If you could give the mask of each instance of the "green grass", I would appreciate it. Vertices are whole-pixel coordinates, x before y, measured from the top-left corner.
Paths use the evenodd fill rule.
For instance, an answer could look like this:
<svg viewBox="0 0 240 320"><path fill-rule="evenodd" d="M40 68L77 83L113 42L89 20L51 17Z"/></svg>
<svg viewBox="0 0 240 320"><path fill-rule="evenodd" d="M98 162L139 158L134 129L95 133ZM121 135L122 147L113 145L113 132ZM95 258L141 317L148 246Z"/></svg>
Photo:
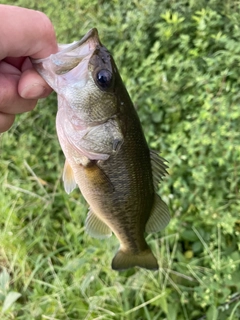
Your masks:
<svg viewBox="0 0 240 320"><path fill-rule="evenodd" d="M0 319L45 320L85 319L148 320L235 320L240 319L240 200L239 192L240 170L239 124L240 110L239 90L240 40L240 2L215 0L207 1L166 1L146 0L128 2L124 1L61 1L53 0L46 2L19 0L6 2L42 10L52 19L60 42L66 43L78 39L91 27L97 27L104 44L111 50L138 111L149 144L169 161L169 175L161 184L161 194L170 207L172 220L164 232L154 235L148 235L147 239L158 259L161 270L153 272L145 270L134 269L119 273L111 270L111 261L118 247L118 242L114 236L107 240L101 241L90 238L84 231L84 223L88 208L79 191L75 190L68 196L64 191L61 176L64 162L55 131L55 119L57 104L55 93L40 102L34 111L18 116L12 129L0 137Z"/></svg>
<svg viewBox="0 0 240 320"><path fill-rule="evenodd" d="M179 233L173 233L167 230L165 235L149 236L148 240L159 259L161 268L158 273L144 270L131 270L120 273L111 270L110 263L118 244L114 237L104 241L94 240L84 233L84 221L87 211L87 206L77 190L70 197L64 193L61 181L61 167L63 160L55 135L42 131L41 117L47 110L39 107L30 114L21 116L22 124L17 121L12 130L1 138L2 158L1 167L3 174L1 181L2 191L0 195L1 208L0 212L1 222L0 248L1 266L10 277L0 291L3 303L10 291L20 293L20 297L6 310L2 309L1 319L150 319L194 319L194 311L189 316L189 302L193 296L203 311L210 302L213 306L220 302L229 314L229 319L237 319L237 309L231 308L230 291L223 287L219 293L216 283L221 283L221 277L234 275L231 286L236 282L240 283L239 273L235 272L240 261L238 256L221 256L221 229L218 230L218 248L214 251L204 240L196 228L188 237L196 236L201 244L202 256L197 258L191 257L191 251L179 252ZM21 126L28 127L35 115L39 115L34 124L35 130L29 135L18 136L21 148L7 149L8 144L16 142L16 136L21 130ZM25 139L38 140L36 134L42 136L39 145L35 147L35 155L24 148ZM45 149L46 141L52 141L49 150ZM208 309L209 314L217 313L216 306L212 311ZM211 267L203 267L203 261ZM49 160L55 158L55 165ZM195 314L200 317L199 310ZM233 307L238 304L232 303Z"/></svg>

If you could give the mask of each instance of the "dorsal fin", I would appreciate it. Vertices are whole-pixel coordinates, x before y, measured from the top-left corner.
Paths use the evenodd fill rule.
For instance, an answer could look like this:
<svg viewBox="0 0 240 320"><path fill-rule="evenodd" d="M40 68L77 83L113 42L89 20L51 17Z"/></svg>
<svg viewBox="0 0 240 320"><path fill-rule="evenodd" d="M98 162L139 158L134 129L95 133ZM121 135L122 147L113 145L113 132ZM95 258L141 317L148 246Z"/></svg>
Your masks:
<svg viewBox="0 0 240 320"><path fill-rule="evenodd" d="M87 218L85 224L86 231L90 236L95 238L102 239L110 237L112 235L112 231L111 230L103 221L98 218L94 212L90 209L88 213Z"/></svg>
<svg viewBox="0 0 240 320"><path fill-rule="evenodd" d="M65 160L65 162L63 172L63 177L64 187L65 191L69 194L74 190L77 185L74 177L74 173L73 173L72 169L67 160Z"/></svg>
<svg viewBox="0 0 240 320"><path fill-rule="evenodd" d="M150 217L149 218L146 224L145 231L148 233L152 233L157 232L165 228L168 224L170 220L170 216L168 208L165 202L156 194L155 195L154 202Z"/></svg>
<svg viewBox="0 0 240 320"><path fill-rule="evenodd" d="M167 170L165 170L169 167L163 162L166 162L166 160L158 155L155 151L151 150L150 149L150 154L152 170L153 182L155 191L156 191L158 190L158 186L160 182L166 174L168 174Z"/></svg>

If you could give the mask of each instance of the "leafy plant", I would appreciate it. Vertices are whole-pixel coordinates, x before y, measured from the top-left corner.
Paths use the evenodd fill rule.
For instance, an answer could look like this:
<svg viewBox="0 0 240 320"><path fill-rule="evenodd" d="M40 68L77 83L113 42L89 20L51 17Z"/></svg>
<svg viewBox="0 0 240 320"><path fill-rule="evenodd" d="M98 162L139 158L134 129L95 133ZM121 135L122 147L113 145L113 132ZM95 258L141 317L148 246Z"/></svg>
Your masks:
<svg viewBox="0 0 240 320"><path fill-rule="evenodd" d="M84 232L84 222L88 207L79 193L75 190L69 197L64 193L61 176L64 159L57 141L55 130L56 98L54 94L41 102L33 112L19 116L12 129L1 137L0 218L0 263L3 267L1 285L8 290L0 292L5 319L165 319L170 320L201 319L236 320L240 318L240 217L239 176L240 168L239 120L240 112L239 76L240 54L240 3L233 0L189 1L185 0L163 1L152 0L130 1L61 1L53 0L46 2L18 0L14 4L44 11L54 23L59 42L66 43L77 40L91 27L97 27L102 41L112 53L138 112L150 147L159 151L169 162L169 175L160 186L161 194L170 207L172 215L171 223L162 234L148 236L148 241L159 258L160 272L133 269L119 274L110 269L110 261L117 247L116 238L101 242L90 238ZM13 295L3 304L10 292L15 292L15 301Z"/></svg>

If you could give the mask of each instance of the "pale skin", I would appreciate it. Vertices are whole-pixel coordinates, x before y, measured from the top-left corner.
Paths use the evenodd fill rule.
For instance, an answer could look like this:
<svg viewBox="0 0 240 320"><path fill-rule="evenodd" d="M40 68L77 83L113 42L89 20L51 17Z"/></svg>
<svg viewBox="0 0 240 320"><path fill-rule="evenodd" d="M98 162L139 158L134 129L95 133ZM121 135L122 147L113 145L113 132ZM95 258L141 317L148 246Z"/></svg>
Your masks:
<svg viewBox="0 0 240 320"><path fill-rule="evenodd" d="M0 44L0 132L7 131L12 125L17 114L32 110L35 106L39 98L43 98L49 95L52 90L39 74L33 69L32 64L29 58L39 59L44 58L57 51L57 42L53 26L48 17L41 12L9 5L0 5L0 22L1 20Z"/></svg>

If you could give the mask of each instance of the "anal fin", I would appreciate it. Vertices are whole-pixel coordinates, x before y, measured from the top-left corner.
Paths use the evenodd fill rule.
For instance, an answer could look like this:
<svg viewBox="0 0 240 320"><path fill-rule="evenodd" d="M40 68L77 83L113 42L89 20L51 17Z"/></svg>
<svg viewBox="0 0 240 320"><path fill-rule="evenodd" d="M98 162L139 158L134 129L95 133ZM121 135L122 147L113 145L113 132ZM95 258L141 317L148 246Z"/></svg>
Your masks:
<svg viewBox="0 0 240 320"><path fill-rule="evenodd" d="M148 233L152 233L157 232L165 228L168 224L170 220L170 216L168 208L165 202L156 194L155 195L154 202L150 217L149 218L146 225L145 230Z"/></svg>
<svg viewBox="0 0 240 320"><path fill-rule="evenodd" d="M76 183L72 169L67 160L65 160L65 162L63 172L63 177L64 187L65 191L69 194L74 190L77 185Z"/></svg>
<svg viewBox="0 0 240 320"><path fill-rule="evenodd" d="M94 212L90 209L85 223L86 232L91 236L95 238L102 239L110 237L112 235L112 231L111 230L103 221L98 218Z"/></svg>

